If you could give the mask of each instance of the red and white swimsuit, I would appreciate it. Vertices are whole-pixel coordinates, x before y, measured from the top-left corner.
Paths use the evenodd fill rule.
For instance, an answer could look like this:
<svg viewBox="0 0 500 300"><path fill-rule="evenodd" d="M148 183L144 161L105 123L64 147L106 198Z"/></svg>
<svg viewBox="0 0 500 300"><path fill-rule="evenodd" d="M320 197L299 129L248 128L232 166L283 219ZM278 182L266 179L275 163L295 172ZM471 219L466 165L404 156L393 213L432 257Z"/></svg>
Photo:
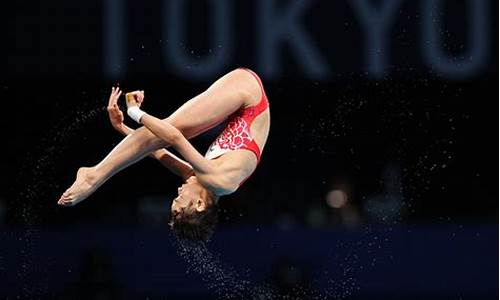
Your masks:
<svg viewBox="0 0 500 300"><path fill-rule="evenodd" d="M251 151L255 154L258 162L260 162L261 154L261 150L253 138L250 133L250 128L255 118L265 111L269 107L269 103L263 87L262 82L256 73L246 68L240 68L251 73L257 80L261 88L261 97L260 102L256 105L248 107L243 107L238 110L228 117L228 124L222 132L211 145L205 155L206 159L215 159L230 151L244 149Z"/></svg>

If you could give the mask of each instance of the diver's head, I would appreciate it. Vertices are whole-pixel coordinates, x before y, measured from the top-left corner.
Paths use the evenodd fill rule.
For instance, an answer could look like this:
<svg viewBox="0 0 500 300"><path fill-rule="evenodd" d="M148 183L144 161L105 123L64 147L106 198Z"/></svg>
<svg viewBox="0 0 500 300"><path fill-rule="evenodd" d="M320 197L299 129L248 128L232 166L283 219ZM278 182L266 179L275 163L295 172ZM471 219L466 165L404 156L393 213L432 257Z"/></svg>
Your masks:
<svg viewBox="0 0 500 300"><path fill-rule="evenodd" d="M207 241L213 233L217 218L217 203L218 197L209 189L203 186L196 178L196 176L190 176L182 186L178 188L178 196L173 200L171 208L171 220L169 224L178 238L186 240L199 241Z"/></svg>

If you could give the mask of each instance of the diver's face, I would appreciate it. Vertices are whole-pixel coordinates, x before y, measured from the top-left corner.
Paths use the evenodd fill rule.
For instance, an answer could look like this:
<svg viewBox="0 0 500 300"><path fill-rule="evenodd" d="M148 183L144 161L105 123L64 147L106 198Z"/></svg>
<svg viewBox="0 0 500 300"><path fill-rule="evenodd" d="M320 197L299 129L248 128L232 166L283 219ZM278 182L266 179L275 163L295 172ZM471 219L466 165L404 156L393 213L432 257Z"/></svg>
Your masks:
<svg viewBox="0 0 500 300"><path fill-rule="evenodd" d="M203 211L205 208L205 202L201 195L201 187L193 175L192 177L188 178L185 183L181 185L178 189L178 196L173 200L171 210L175 213L179 213L183 210L192 210Z"/></svg>

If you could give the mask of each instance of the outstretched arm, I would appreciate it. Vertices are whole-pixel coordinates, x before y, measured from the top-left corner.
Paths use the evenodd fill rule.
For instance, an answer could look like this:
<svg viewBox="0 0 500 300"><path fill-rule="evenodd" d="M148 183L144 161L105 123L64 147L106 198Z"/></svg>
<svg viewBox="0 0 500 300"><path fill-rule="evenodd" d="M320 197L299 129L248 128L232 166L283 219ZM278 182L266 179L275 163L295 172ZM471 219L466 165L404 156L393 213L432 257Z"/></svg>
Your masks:
<svg viewBox="0 0 500 300"><path fill-rule="evenodd" d="M150 157L154 158L173 173L185 179L189 178L193 173L193 169L190 164L179 158L165 149L160 149L150 154ZM124 116L117 103L118 100L122 93L119 87L112 87L112 91L109 100L107 109L110 120L114 128L124 136L131 134L134 130L124 124Z"/></svg>

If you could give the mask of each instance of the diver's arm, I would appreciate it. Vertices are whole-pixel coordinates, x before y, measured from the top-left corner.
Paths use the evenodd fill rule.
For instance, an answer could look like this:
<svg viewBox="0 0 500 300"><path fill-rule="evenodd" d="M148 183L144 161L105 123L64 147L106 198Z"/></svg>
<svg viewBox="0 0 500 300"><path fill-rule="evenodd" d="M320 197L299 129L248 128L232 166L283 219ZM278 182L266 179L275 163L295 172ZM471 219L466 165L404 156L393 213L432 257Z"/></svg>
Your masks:
<svg viewBox="0 0 500 300"><path fill-rule="evenodd" d="M151 154L148 156L157 160L165 167L170 171L185 180L190 177L193 173L193 169L190 164L183 160L179 158L169 151L165 149L160 149L151 153ZM120 126L114 128L119 132L126 136L126 135L131 134L134 130L130 128L124 124Z"/></svg>
<svg viewBox="0 0 500 300"><path fill-rule="evenodd" d="M156 159L164 166L172 172L185 180L194 174L193 168L190 164L183 160L179 158L169 151L165 149L161 149L152 153L150 156Z"/></svg>
<svg viewBox="0 0 500 300"><path fill-rule="evenodd" d="M190 177L193 173L192 167L188 163L184 161L165 149L159 149L159 150L152 152L149 156L157 160L170 171L184 179L184 180ZM113 87L109 100L107 109L109 118L112 125L118 132L125 136L130 134L135 131L124 124L124 116L117 103L118 100L122 92L118 87Z"/></svg>
<svg viewBox="0 0 500 300"><path fill-rule="evenodd" d="M177 128L168 123L148 114L144 114L140 120L141 123L159 138L163 140L174 147L192 167L195 172L205 174L214 172L214 166L213 162L203 157L182 134Z"/></svg>
<svg viewBox="0 0 500 300"><path fill-rule="evenodd" d="M170 171L184 180L188 178L193 175L193 169L190 164L183 160L178 157L169 151L165 149L160 149L151 153L151 154L148 156L157 160L165 167ZM117 129L120 132L126 136L134 131L125 125L121 126L121 130Z"/></svg>

